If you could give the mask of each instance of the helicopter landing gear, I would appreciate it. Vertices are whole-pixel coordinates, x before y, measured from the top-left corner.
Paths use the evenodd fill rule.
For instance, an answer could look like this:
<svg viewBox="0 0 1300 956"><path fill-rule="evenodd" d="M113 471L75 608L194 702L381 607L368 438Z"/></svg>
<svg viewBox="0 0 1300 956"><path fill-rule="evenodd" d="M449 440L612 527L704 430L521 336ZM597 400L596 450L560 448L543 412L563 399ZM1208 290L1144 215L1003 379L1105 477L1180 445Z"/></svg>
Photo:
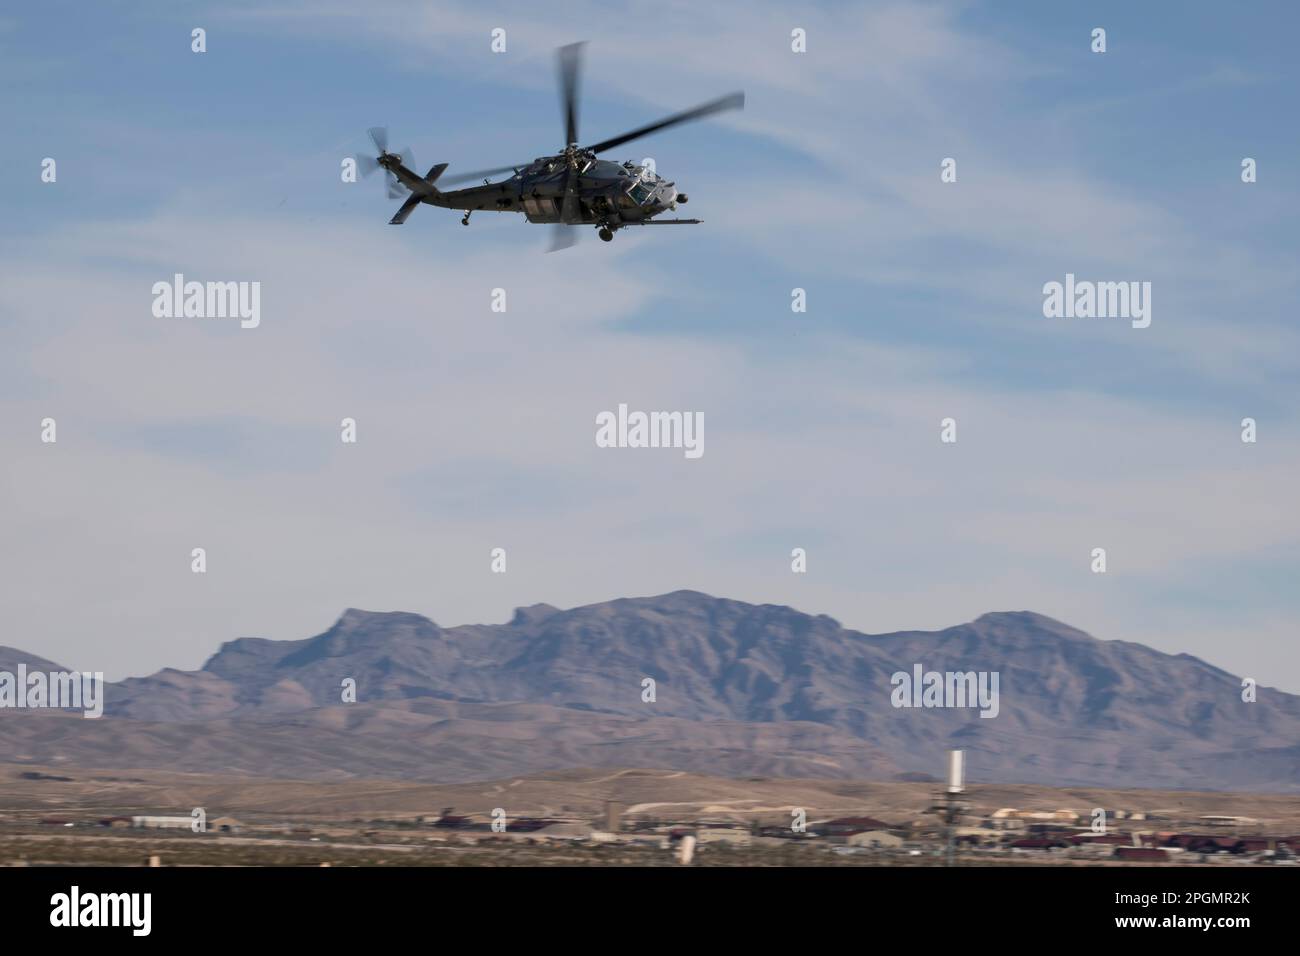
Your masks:
<svg viewBox="0 0 1300 956"><path fill-rule="evenodd" d="M471 213L472 212L467 210L461 221L462 226L468 226Z"/></svg>
<svg viewBox="0 0 1300 956"><path fill-rule="evenodd" d="M607 227L601 227L598 232L598 236L603 241L608 242L613 239L613 231Z"/></svg>

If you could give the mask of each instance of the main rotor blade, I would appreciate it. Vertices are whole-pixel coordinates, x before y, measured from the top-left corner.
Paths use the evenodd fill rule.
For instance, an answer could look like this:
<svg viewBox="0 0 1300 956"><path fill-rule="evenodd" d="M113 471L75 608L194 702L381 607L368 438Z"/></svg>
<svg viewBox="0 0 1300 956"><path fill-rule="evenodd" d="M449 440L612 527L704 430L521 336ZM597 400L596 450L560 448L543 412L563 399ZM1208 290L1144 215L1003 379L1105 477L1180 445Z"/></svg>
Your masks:
<svg viewBox="0 0 1300 956"><path fill-rule="evenodd" d="M743 109L745 97L743 92L736 92L703 104L694 108L665 118L659 121L596 144L587 148L592 152L599 153L663 129L731 109Z"/></svg>
<svg viewBox="0 0 1300 956"><path fill-rule="evenodd" d="M571 168L566 173L565 190L562 202L560 218L562 223L572 224L578 220L580 212L577 185L577 171Z"/></svg>
<svg viewBox="0 0 1300 956"><path fill-rule="evenodd" d="M551 230L551 241L547 252L554 252L573 246L578 240L578 231L577 222L581 213L577 188L578 172L571 167L566 174L565 191L561 207L560 220Z"/></svg>
<svg viewBox="0 0 1300 956"><path fill-rule="evenodd" d="M554 252L569 248L578 242L580 227L571 224L557 223L552 226L550 242L547 252Z"/></svg>
<svg viewBox="0 0 1300 956"><path fill-rule="evenodd" d="M367 131L376 148L381 154L387 152L388 138L388 131L386 127L372 127Z"/></svg>
<svg viewBox="0 0 1300 956"><path fill-rule="evenodd" d="M448 185L471 180L485 178L507 172L512 172L528 164L522 163L510 166L506 166L490 169L486 169L457 174L449 177L444 177L439 181L444 185Z"/></svg>
<svg viewBox="0 0 1300 956"><path fill-rule="evenodd" d="M576 145L578 141L578 88L580 76L583 41L558 48L557 63L561 95L562 109L564 114L566 138L563 145Z"/></svg>

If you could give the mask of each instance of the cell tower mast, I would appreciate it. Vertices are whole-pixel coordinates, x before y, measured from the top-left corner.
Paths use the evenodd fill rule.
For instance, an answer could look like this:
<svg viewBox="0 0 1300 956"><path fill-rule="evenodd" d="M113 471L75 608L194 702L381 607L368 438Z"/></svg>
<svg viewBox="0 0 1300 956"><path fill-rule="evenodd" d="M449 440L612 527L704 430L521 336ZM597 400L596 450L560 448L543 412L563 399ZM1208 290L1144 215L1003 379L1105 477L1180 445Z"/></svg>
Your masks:
<svg viewBox="0 0 1300 956"><path fill-rule="evenodd" d="M959 749L949 750L948 756L947 779L944 797L944 814L946 826L946 860L948 867L954 864L955 845L955 824L962 805L956 801L964 791L964 772L965 768L964 751Z"/></svg>

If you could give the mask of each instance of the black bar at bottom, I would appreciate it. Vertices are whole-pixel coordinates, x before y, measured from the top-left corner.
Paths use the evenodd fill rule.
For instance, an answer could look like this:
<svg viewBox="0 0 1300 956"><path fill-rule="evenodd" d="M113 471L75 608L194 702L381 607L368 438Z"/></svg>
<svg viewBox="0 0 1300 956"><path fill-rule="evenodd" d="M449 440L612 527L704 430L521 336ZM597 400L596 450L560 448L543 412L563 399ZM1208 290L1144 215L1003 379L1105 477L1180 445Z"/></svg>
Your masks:
<svg viewBox="0 0 1300 956"><path fill-rule="evenodd" d="M812 939L850 930L870 933L870 938L940 945L948 932L958 940L1012 940L1043 932L1068 940L1131 936L1184 941L1195 935L1230 945L1260 932L1277 933L1292 925L1300 866L1212 866L1208 867L1052 867L638 868L484 868L0 868L0 892L7 934L158 940L165 943L257 940L336 945L348 939L374 942L376 935L455 932L458 945L509 941L595 943L604 940L703 941L769 943L776 930ZM118 926L51 925L69 919L74 886L82 914L118 912ZM116 894L148 894L148 936L141 934L144 898Z"/></svg>

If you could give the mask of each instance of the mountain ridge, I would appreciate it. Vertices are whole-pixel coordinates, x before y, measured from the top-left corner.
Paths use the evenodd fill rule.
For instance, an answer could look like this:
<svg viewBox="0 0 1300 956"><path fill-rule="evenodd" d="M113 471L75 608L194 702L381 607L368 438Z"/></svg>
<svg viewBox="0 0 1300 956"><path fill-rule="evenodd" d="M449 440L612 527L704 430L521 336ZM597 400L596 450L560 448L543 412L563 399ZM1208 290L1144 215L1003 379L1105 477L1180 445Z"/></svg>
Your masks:
<svg viewBox="0 0 1300 956"><path fill-rule="evenodd" d="M334 773L337 761L383 773L413 774L418 763L401 734L426 742L452 776L585 766L650 765L693 770L719 765L740 776L761 768L817 776L941 773L945 749L964 747L973 774L1022 783L1300 790L1300 697L1260 687L1256 703L1243 702L1240 679L1189 654L1170 655L1133 642L1103 640L1035 611L998 611L937 631L901 631L875 635L844 628L832 618L774 604L750 604L687 590L561 609L542 603L516 609L507 624L442 626L420 614L347 608L326 631L287 642L247 636L226 642L196 671L169 669L109 685L105 721L129 720L145 736L173 740L168 727L210 725L211 735L232 737L225 749L247 773L257 766L260 740L268 767L284 759L286 721L294 721L312 758L293 760L301 772ZM998 674L998 716L986 720L973 708L900 708L893 705L891 675L922 670ZM18 745L0 725L0 759ZM343 703L342 687L354 680L358 703ZM66 730L56 738L71 753L82 749ZM551 737L538 738L529 720L550 728ZM359 744L339 736L352 720ZM654 701L643 699L646 678L654 680ZM454 707L486 707L471 718ZM35 740L24 736L21 751L30 755Z"/></svg>

